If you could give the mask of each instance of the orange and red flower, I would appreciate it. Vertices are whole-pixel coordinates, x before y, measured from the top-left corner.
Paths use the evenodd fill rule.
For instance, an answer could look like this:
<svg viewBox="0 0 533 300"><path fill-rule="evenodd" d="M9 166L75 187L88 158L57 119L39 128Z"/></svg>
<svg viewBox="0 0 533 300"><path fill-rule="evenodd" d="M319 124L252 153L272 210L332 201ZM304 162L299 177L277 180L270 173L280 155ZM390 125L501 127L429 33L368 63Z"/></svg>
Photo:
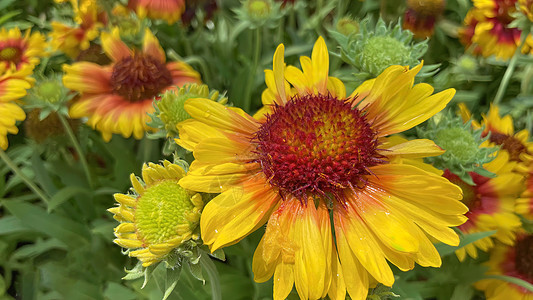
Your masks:
<svg viewBox="0 0 533 300"><path fill-rule="evenodd" d="M138 15L142 18L147 17L153 19L161 19L166 21L170 24L174 23L181 19L182 14L185 10L185 0L129 0L128 5L129 8L135 10Z"/></svg>
<svg viewBox="0 0 533 300"><path fill-rule="evenodd" d="M445 0L407 0L407 9L404 16L403 28L409 30L414 33L414 36L418 38L426 38L433 35L436 20L441 16L445 8L446 2Z"/></svg>
<svg viewBox="0 0 533 300"><path fill-rule="evenodd" d="M80 0L80 3L76 0L71 1L75 15L75 21L78 26L73 26L54 21L51 22L52 30L50 34L52 47L56 50L61 51L72 58L76 58L80 52L89 48L90 46L90 42L98 37L100 33L100 29L107 23L107 17L95 0Z"/></svg>
<svg viewBox="0 0 533 300"><path fill-rule="evenodd" d="M79 62L72 65L65 65L64 69L66 73L63 79L65 86L81 93L81 98L71 106L70 113L73 118L89 117L88 124L100 131L106 141L110 140L113 133L119 133L126 137L133 136L138 139L142 138L146 130L153 130L145 123L150 121L149 113L153 112L152 102L161 93L176 86L181 86L187 83L200 83L200 75L184 62L166 62L165 54L158 41L148 29L145 33L142 51L132 50L120 39L119 31L116 27L111 33L102 33L101 39L104 52L113 61L110 65L102 66L89 62Z"/></svg>
<svg viewBox="0 0 533 300"><path fill-rule="evenodd" d="M474 0L474 7L470 10L465 19L465 28L459 31L460 39L466 46L474 45L474 54L480 54L486 57L493 55L501 59L508 59L513 56L516 50L520 46L521 40L521 29L509 26L515 19L512 14L516 12L516 4L517 0ZM533 45L533 39L529 34L521 51L528 54L532 49Z"/></svg>
<svg viewBox="0 0 533 300"><path fill-rule="evenodd" d="M254 255L253 268L255 281L263 282L274 276L274 299L285 299L295 285L301 299L318 299L328 296L332 299L345 299L346 292L354 299L366 299L369 286L377 281L390 287L395 280L387 260L403 271L413 269L415 262L424 266L440 266L442 260L427 235L456 246L460 239L450 227L464 223L467 207L460 202L461 190L446 179L414 166L398 163L396 157L415 158L439 155L444 151L429 140L414 140L392 145L387 136L410 129L442 110L454 95L452 89L432 95L434 89L426 84L413 85L415 76L421 67L391 66L375 79L366 81L349 96L341 80L329 76L329 56L324 40L320 37L315 44L311 57L301 57L302 70L292 66L285 66L283 45L278 46L273 59L273 70L265 70L266 89L262 98L264 107L255 119L239 109L226 107L208 99L187 99L184 108L193 118L178 124L179 134L178 144L193 152L195 159L188 173L179 183L188 190L221 194L207 204L201 216L201 236L212 251L236 243L268 222L265 233Z"/></svg>
<svg viewBox="0 0 533 300"><path fill-rule="evenodd" d="M458 227L464 233L469 233L484 232L493 230L497 230L494 236L498 241L508 245L512 245L515 238L515 233L521 226L520 220L514 213L514 207L515 201L519 196L523 187L523 176L512 172L517 162L509 161L509 154L505 151L501 151L493 161L484 165L483 167L497 176L493 178L486 177L473 172L469 173L475 185L471 185L465 182L458 176L447 170L442 175L462 188L463 194L463 202L470 208L466 214L468 221ZM466 254L474 258L478 257L477 248L483 251L487 251L494 246L492 237L486 237L455 251L460 261L464 260Z"/></svg>
<svg viewBox="0 0 533 300"><path fill-rule="evenodd" d="M489 270L485 273L488 275L503 275L518 278L527 282L533 285L533 235L524 233L518 236L514 246L498 245L492 250L490 258L487 263ZM505 281L497 279L486 279L480 281L475 284L476 288L484 291L485 295L488 300L506 299L521 300L528 300L533 299L533 292L521 286Z"/></svg>
<svg viewBox="0 0 533 300"><path fill-rule="evenodd" d="M18 28L14 28L9 30L2 28L0 31L0 76L8 74L10 77L25 78L31 82L33 81L27 77L32 74L34 68L40 61L40 57L46 56L46 44L44 36L38 32L31 33L28 29L24 35L24 37Z"/></svg>

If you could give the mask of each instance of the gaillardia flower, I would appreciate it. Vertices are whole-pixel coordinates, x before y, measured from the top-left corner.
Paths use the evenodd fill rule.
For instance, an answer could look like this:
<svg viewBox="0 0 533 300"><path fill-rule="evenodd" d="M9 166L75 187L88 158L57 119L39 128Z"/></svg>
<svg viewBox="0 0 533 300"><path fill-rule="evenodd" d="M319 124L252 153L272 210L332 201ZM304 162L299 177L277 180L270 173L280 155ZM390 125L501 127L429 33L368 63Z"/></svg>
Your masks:
<svg viewBox="0 0 533 300"><path fill-rule="evenodd" d="M45 53L46 44L44 36L38 32L31 33L28 29L24 35L24 37L18 28L14 28L9 30L2 28L0 31L0 76L6 74L7 71L10 71L12 77L25 78L30 75L35 65L39 64L41 58Z"/></svg>
<svg viewBox="0 0 533 300"><path fill-rule="evenodd" d="M80 52L89 48L90 46L90 42L98 37L100 33L100 30L107 21L107 17L103 11L98 5L97 0L72 0L71 2L74 12L76 25L74 26L55 21L51 21L52 30L50 34L52 47L56 50L61 51L72 58L76 58L80 53Z"/></svg>
<svg viewBox="0 0 533 300"><path fill-rule="evenodd" d="M488 140L483 146L491 147L500 146L502 151L506 151L509 155L509 160L517 163L515 169L518 173L526 174L529 170L529 166L533 161L533 142L529 141L530 134L528 130L524 129L515 133L512 116L508 115L501 117L499 113L499 107L495 105L491 105L489 111L486 115L482 114L483 120L479 123L473 120L472 124L475 128L479 128L483 127L483 136L490 135ZM459 107L464 121L469 120L471 116L470 112L464 104L460 104Z"/></svg>
<svg viewBox="0 0 533 300"><path fill-rule="evenodd" d="M521 30L510 26L515 19L513 15L516 11L516 0L474 0L474 7L469 11L465 20L465 24L467 28L459 31L462 42L467 46L474 45L475 54L481 53L485 58L493 55L501 59L508 59L512 57L520 43ZM533 46L533 40L530 35L521 51L525 53L529 52Z"/></svg>
<svg viewBox="0 0 533 300"><path fill-rule="evenodd" d="M516 162L510 162L508 153L504 151L498 153L497 157L490 162L483 165L486 170L496 175L494 178L485 177L475 172L470 172L469 174L475 184L469 184L460 179L460 177L446 170L443 175L453 183L461 187L463 194L463 202L469 207L469 211L465 215L469 218L467 222L458 227L464 233L469 233L484 232L493 230L497 230L494 236L498 241L508 245L512 245L515 238L515 233L521 226L520 219L513 213L515 201L518 198L523 186L523 176L512 172ZM456 251L459 260L463 261L467 253L473 258L477 258L477 248L486 251L494 246L492 237L486 237L464 247Z"/></svg>
<svg viewBox="0 0 533 300"><path fill-rule="evenodd" d="M180 20L182 14L185 10L185 0L129 0L128 7L133 10L138 14L141 19L147 17L153 19L161 19L166 21L170 24L175 23Z"/></svg>
<svg viewBox="0 0 533 300"><path fill-rule="evenodd" d="M201 218L201 238L213 251L236 243L268 222L265 233L254 255L253 270L256 282L264 282L274 275L274 299L285 299L295 285L301 299L318 299L329 295L333 299L344 299L347 291L352 299L365 299L370 285L375 280L390 287L395 281L387 260L402 270L413 269L415 261L424 266L440 266L442 260L426 234L448 244L457 245L460 239L450 227L464 223L467 207L460 202L461 190L446 179L413 166L394 163L392 159L401 156L413 158L438 155L444 152L430 140L413 140L392 146L388 144L386 136L407 130L426 120L445 107L454 94L454 90L448 90L432 95L433 88L426 84L413 85L415 75L421 67L391 66L375 79L366 81L347 98L344 84L339 79L328 76L329 58L324 39L318 38L310 57L301 57L302 70L284 64L284 45L279 45L273 57L273 70L265 70L267 88L263 93L264 115L256 120L241 110L229 108L208 99L188 99L184 106L192 118L179 124L178 144L193 152L195 159L188 174L179 183L184 188L202 192L221 193L206 205Z"/></svg>
<svg viewBox="0 0 533 300"><path fill-rule="evenodd" d="M426 38L433 35L436 20L441 16L445 8L446 2L445 0L407 0L407 9L404 16L403 28L412 31L417 38Z"/></svg>
<svg viewBox="0 0 533 300"><path fill-rule="evenodd" d="M527 175L525 185L525 189L522 194L520 198L516 200L515 207L515 212L521 215L525 218L529 220L533 220L533 165L532 165L528 174Z"/></svg>
<svg viewBox="0 0 533 300"><path fill-rule="evenodd" d="M102 33L101 39L103 48L106 54L113 62L107 66L102 66L88 62L79 62L72 65L64 65L65 74L63 80L65 87L81 92L81 98L70 107L70 115L74 118L89 117L88 124L101 132L104 139L109 142L113 133L119 133L126 137L133 136L138 139L142 138L146 130L153 130L145 123L151 120L147 113L153 113L152 101L166 90L189 83L200 83L200 75L184 62L173 62L165 63L166 59L164 52L156 38L149 30L145 31L142 51L132 50L120 39L119 32L116 27L111 33Z"/></svg>
<svg viewBox="0 0 533 300"><path fill-rule="evenodd" d="M525 16L532 22L533 22L533 0L518 0L519 5L520 9Z"/></svg>
<svg viewBox="0 0 533 300"><path fill-rule="evenodd" d="M0 147L4 150L8 149L8 144L7 133L15 134L19 133L15 122L24 120L26 116L23 110L17 104L13 103L0 101Z"/></svg>
<svg viewBox="0 0 533 300"><path fill-rule="evenodd" d="M128 254L139 259L145 267L162 260L174 249L187 240L199 238L198 228L203 202L200 194L188 191L178 185L178 181L185 175L185 171L178 165L165 160L162 165L150 163L142 168L143 185L133 173L130 177L135 193L131 194L115 194L114 197L119 206L108 209L120 223L115 229L115 243L130 250Z"/></svg>
<svg viewBox="0 0 533 300"><path fill-rule="evenodd" d="M491 251L490 259L487 263L489 270L485 273L488 275L505 275L521 279L533 285L533 235L523 233L518 236L514 246L498 245ZM488 300L504 299L523 300L529 300L533 298L533 292L525 288L509 282L497 279L487 279L479 281L475 284L476 288L484 291L485 295Z"/></svg>

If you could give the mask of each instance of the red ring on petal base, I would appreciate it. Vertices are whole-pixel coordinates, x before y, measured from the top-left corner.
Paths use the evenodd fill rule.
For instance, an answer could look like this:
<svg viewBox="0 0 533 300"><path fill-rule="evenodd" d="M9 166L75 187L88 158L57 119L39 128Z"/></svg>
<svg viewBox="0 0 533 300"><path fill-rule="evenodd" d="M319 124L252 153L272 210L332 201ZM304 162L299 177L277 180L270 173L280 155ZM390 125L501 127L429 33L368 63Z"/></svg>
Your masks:
<svg viewBox="0 0 533 300"><path fill-rule="evenodd" d="M363 112L353 107L351 100L340 100L330 95L308 95L295 97L282 106L276 106L256 134L254 141L257 145L256 152L263 171L270 184L280 189L282 197L289 194L303 201L309 196L333 194L335 199L343 199L343 189L362 187L366 185L365 176L370 174L368 168L384 162L378 153L376 133L367 121Z"/></svg>

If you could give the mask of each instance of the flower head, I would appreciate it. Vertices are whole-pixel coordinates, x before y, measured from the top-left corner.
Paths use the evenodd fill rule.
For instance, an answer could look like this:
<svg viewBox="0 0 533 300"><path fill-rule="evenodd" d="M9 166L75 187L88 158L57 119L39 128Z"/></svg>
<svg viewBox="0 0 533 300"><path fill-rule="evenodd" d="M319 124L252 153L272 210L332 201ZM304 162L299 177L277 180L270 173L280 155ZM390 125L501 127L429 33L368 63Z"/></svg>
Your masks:
<svg viewBox="0 0 533 300"><path fill-rule="evenodd" d="M0 31L0 76L9 72L11 76L22 78L27 78L31 73L33 69L40 61L40 57L43 57L46 53L45 49L46 45L45 38L41 33L37 32L32 33L28 29L23 36L21 32L18 28L13 28L9 30L2 28Z"/></svg>
<svg viewBox="0 0 533 300"><path fill-rule="evenodd" d="M15 122L24 120L26 116L24 112L21 107L14 103L8 102L4 102L0 101L0 147L5 151L8 147L8 143L7 134L18 134L18 129Z"/></svg>
<svg viewBox="0 0 533 300"><path fill-rule="evenodd" d="M485 273L488 275L505 275L521 279L533 285L533 235L522 233L517 239L515 244L511 246L507 245L498 245L491 251L491 255L487 264L490 269ZM499 299L504 298L522 300L526 300L533 297L533 292L523 287L504 281L496 279L486 279L480 281L475 284L476 288L483 290L487 299Z"/></svg>
<svg viewBox="0 0 533 300"><path fill-rule="evenodd" d="M487 114L482 114L482 119L481 124L473 120L472 124L475 128L479 128L483 127L483 131L482 136L489 136L489 139L482 145L490 147L500 146L501 150L508 153L510 161L517 162L515 170L520 173L525 174L529 172L529 166L533 160L533 142L529 141L530 132L526 129L515 133L513 121L511 115L500 116L499 107L492 104ZM460 108L464 119L466 120L470 119L470 113L464 104L460 104Z"/></svg>
<svg viewBox="0 0 533 300"><path fill-rule="evenodd" d="M278 46L273 58L273 70L265 70L266 89L261 97L265 106L256 120L239 109L229 108L207 99L187 99L184 107L193 119L180 123L178 144L193 152L195 159L188 174L179 182L184 188L205 192L223 192L207 204L201 218L202 239L212 251L236 243L268 222L265 233L254 255L253 266L255 280L262 283L274 275L274 299L284 299L295 285L301 299L318 299L329 295L333 299L344 299L347 290L352 299L365 299L371 281L375 280L389 286L393 285L394 277L387 260L403 270L413 269L415 261L424 266L440 266L441 259L425 233L446 243L457 245L459 238L450 227L464 223L467 207L462 204L460 189L444 178L413 166L397 163L395 157L418 158L442 154L442 150L429 140L415 140L393 145L389 144L387 136L412 128L444 108L455 92L451 89L432 95L433 88L426 84L413 85L414 77L421 67L392 66L375 79L365 82L348 97L340 79L328 76L329 58L324 39L318 38L310 57L301 57L302 70L284 64L284 45Z"/></svg>
<svg viewBox="0 0 533 300"><path fill-rule="evenodd" d="M189 83L200 83L199 74L184 62L166 62L165 54L158 41L149 30L145 31L142 51L132 50L120 39L119 32L116 28L110 33L102 33L102 40L104 51L113 62L107 66L102 66L88 62L80 62L64 66L65 74L63 81L66 87L80 92L82 97L70 107L70 113L73 118L89 117L88 124L100 131L106 141L110 140L113 133L119 133L126 137L133 136L138 139L142 138L146 130L154 130L145 123L151 121L147 113L153 112L152 102L159 99L159 95L165 91Z"/></svg>
<svg viewBox="0 0 533 300"><path fill-rule="evenodd" d="M520 43L521 30L510 25L516 19L512 16L516 11L516 0L475 0L473 8L469 11L465 20L466 27L459 31L460 39L466 46L473 46L474 54L480 54L486 57L493 55L500 59L508 59L513 56ZM533 45L533 40L530 35L521 51L525 53L530 52Z"/></svg>
<svg viewBox="0 0 533 300"><path fill-rule="evenodd" d="M486 170L496 175L492 178L481 175L475 172L470 172L469 174L473 183L467 183L458 176L447 170L442 175L451 181L451 182L460 186L463 192L463 203L469 207L469 211L466 214L468 221L458 227L464 233L473 233L497 230L494 236L498 241L508 245L512 245L515 238L515 232L520 228L521 224L520 219L513 213L514 209L514 204L522 189L523 185L523 176L513 172L513 168L516 162L509 162L509 155L505 152L499 152L496 158L490 162L483 165ZM494 246L493 237L486 237L464 247L456 251L458 257L462 262L467 254L474 258L477 258L477 247L483 251L487 251Z"/></svg>
<svg viewBox="0 0 533 300"><path fill-rule="evenodd" d="M138 258L144 266L148 266L163 259L174 249L184 242L190 239L198 239L199 234L197 229L203 204L202 198L200 194L187 191L178 185L178 181L185 175L185 171L179 165L164 161L162 165L150 163L144 165L142 170L143 184L132 173L130 177L134 189L134 194L115 194L114 197L119 206L108 209L120 223L115 229L115 243L129 250L129 255Z"/></svg>
<svg viewBox="0 0 533 300"><path fill-rule="evenodd" d="M445 0L407 0L407 9L404 17L403 28L412 31L417 38L426 38L432 36L433 34L435 23L438 17L440 17L444 10L446 4Z"/></svg>
<svg viewBox="0 0 533 300"><path fill-rule="evenodd" d="M74 0L69 2L71 2L74 12L75 25L62 23L55 21L51 21L52 30L50 34L51 40L51 45L53 49L61 51L72 58L76 58L82 51L87 50L90 46L90 42L97 38L100 34L100 29L107 23L107 19L104 13L95 0L84 0L80 1Z"/></svg>
<svg viewBox="0 0 533 300"><path fill-rule="evenodd" d="M175 23L180 20L181 16L185 9L185 0L129 0L128 5L129 8L134 10L138 14L141 19L147 17L153 19L161 19L167 21L169 25Z"/></svg>

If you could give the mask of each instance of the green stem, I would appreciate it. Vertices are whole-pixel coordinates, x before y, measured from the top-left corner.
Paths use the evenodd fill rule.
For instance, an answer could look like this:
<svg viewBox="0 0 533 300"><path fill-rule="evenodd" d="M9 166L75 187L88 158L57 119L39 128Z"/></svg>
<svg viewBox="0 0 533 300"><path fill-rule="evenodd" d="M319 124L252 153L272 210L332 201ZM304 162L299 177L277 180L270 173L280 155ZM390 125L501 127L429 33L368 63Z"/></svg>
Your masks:
<svg viewBox="0 0 533 300"><path fill-rule="evenodd" d="M250 72L250 76L248 76L248 82L245 90L243 100L244 98L243 108L246 112L250 113L252 99L251 98L251 94L252 88L255 82L255 75L257 71L261 49L261 28L257 28L255 31L255 43L253 57L253 62L252 67Z"/></svg>
<svg viewBox="0 0 533 300"><path fill-rule="evenodd" d="M500 103L503 98L505 92L509 83L515 68L519 55L520 57L521 50L526 40L526 38L529 33L530 32L524 31L522 33L520 45L517 48L513 56L510 61L499 87L493 102L496 105Z"/></svg>
<svg viewBox="0 0 533 300"><path fill-rule="evenodd" d="M211 285L212 296L212 300L221 300L222 298L221 294L221 290L218 272L215 265L207 254L208 253L203 253L200 257L200 262L202 269L206 271Z"/></svg>
<svg viewBox="0 0 533 300"><path fill-rule="evenodd" d="M62 114L58 113L58 117L71 141L73 146L75 149L77 153L86 177L88 181L90 187L92 188L94 187L91 175L86 158L80 144L79 143L68 122L66 119Z"/></svg>
<svg viewBox="0 0 533 300"><path fill-rule="evenodd" d="M346 5L343 0L338 0L337 9L337 21L344 16L345 12Z"/></svg>
<svg viewBox="0 0 533 300"><path fill-rule="evenodd" d="M524 288L530 291L531 292L533 292L533 285L528 282L518 278L510 276L502 275L488 275L484 277L487 279L496 279L506 281Z"/></svg>
<svg viewBox="0 0 533 300"><path fill-rule="evenodd" d="M323 7L323 0L317 0L317 13L320 13Z"/></svg>
<svg viewBox="0 0 533 300"><path fill-rule="evenodd" d="M186 56L190 56L193 55L193 52L190 44L189 41L184 32L185 28L183 26L177 25L179 28L178 32L180 40L181 40L184 46L185 50Z"/></svg>
<svg viewBox="0 0 533 300"><path fill-rule="evenodd" d="M42 199L45 203L49 203L50 200L46 194L29 178L24 174L10 158L0 147L0 157L13 172L17 176L19 176L30 189Z"/></svg>

